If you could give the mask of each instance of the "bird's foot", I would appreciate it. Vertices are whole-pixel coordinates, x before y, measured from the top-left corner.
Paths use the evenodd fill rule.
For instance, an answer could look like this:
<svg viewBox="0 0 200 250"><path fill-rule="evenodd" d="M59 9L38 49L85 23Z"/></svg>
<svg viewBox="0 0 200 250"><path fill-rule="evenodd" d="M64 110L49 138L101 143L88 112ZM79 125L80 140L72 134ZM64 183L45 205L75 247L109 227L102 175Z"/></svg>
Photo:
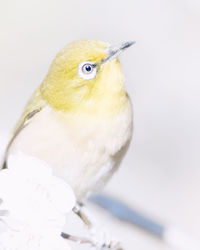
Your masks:
<svg viewBox="0 0 200 250"><path fill-rule="evenodd" d="M81 237L78 241L78 237L76 241L82 243L88 243L94 248L100 250L123 250L119 241L115 240L111 240L110 233L109 235L108 231L101 228L96 227L95 219L94 216L92 216L90 212L82 203L78 202L74 208L73 207L73 212L79 216L81 220L82 220L89 230L89 237L87 240L82 238ZM71 240L75 239L76 237L72 237Z"/></svg>
<svg viewBox="0 0 200 250"><path fill-rule="evenodd" d="M123 250L120 243L116 241L105 241L103 242L97 241L93 239L85 237L73 236L75 235L68 234L63 232L61 235L64 239L67 239L71 241L75 242L79 244L88 244L90 245L92 249L101 250Z"/></svg>

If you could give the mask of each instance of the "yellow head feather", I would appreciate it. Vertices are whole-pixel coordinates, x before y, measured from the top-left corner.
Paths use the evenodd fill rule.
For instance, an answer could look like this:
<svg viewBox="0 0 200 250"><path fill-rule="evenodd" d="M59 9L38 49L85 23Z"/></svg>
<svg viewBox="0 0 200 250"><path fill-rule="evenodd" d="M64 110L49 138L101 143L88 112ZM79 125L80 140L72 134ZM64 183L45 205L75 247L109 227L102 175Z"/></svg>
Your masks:
<svg viewBox="0 0 200 250"><path fill-rule="evenodd" d="M85 61L89 61L97 64L103 60L108 56L108 50L109 44L94 40L82 40L73 42L65 47L56 57L53 62L45 79L40 87L41 97L54 109L66 112L84 112L93 114L102 113L110 115L120 111L126 103L127 99L126 91L125 91L123 74L118 59L113 59L99 66L96 75L93 79L86 80L81 77L78 71L79 65Z"/></svg>

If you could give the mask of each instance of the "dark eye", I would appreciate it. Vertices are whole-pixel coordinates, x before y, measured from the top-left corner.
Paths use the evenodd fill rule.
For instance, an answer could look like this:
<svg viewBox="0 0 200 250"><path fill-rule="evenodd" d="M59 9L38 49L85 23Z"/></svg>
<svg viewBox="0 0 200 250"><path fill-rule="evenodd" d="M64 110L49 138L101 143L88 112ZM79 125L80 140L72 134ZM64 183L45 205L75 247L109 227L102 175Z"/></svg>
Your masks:
<svg viewBox="0 0 200 250"><path fill-rule="evenodd" d="M94 67L93 65L89 64L84 64L82 68L83 73L88 74L89 74L93 71Z"/></svg>

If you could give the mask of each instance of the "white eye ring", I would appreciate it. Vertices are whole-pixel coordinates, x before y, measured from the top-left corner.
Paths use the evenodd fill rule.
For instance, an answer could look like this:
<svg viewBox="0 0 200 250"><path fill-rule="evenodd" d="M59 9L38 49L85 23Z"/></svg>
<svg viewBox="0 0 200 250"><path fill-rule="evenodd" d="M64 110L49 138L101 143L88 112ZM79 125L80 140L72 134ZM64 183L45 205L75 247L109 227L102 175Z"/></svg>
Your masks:
<svg viewBox="0 0 200 250"><path fill-rule="evenodd" d="M79 64L78 71L79 74L81 78L83 78L85 80L89 80L95 78L97 71L97 70L94 63L89 61L85 61L85 62Z"/></svg>

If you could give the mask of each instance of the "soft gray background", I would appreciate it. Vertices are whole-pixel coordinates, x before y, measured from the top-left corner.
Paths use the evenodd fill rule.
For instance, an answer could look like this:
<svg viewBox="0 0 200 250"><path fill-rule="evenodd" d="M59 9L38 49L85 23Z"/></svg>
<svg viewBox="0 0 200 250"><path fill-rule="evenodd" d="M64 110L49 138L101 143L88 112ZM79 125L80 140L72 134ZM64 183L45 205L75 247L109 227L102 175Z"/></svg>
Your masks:
<svg viewBox="0 0 200 250"><path fill-rule="evenodd" d="M117 43L128 40L136 40L136 45L124 53L121 58L126 78L126 85L134 105L134 124L135 130L132 144L120 170L104 190L122 199L127 203L164 223L177 226L195 237L200 237L200 198L199 194L200 184L200 157L199 153L200 141L200 73L199 69L200 57L200 2L196 0L100 0L59 0L55 1L49 0L20 1L8 0L1 1L0 14L0 111L1 118L0 131L3 145L9 132L14 125L32 91L41 83L54 56L67 43L75 39L93 38L113 43ZM129 249L169 249L163 244L155 240L150 236L127 225L120 225L114 220L111 225L119 225L119 227L113 226L113 231L120 233Z"/></svg>

